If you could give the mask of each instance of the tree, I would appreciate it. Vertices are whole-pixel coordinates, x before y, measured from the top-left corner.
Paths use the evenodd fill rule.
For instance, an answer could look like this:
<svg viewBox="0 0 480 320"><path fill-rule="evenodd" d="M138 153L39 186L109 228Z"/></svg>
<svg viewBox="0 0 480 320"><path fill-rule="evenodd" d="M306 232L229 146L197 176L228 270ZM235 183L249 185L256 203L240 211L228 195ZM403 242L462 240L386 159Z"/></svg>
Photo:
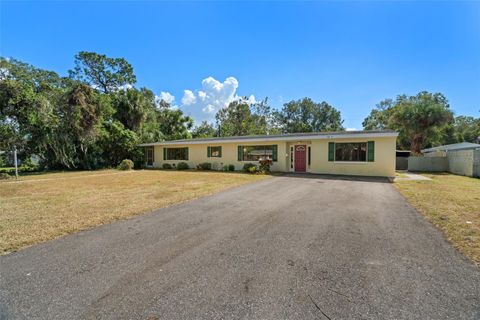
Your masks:
<svg viewBox="0 0 480 320"><path fill-rule="evenodd" d="M37 68L31 65L15 59L11 58L8 59L0 56L0 80L14 80L17 82L35 89L35 91L40 91L45 90L45 87L65 87L67 81L54 72Z"/></svg>
<svg viewBox="0 0 480 320"><path fill-rule="evenodd" d="M343 121L340 112L326 102L316 103L309 98L302 98L304 99L289 102L284 105L281 111L275 113L275 117L279 126L281 131L285 133L313 132L328 131L335 131L344 130L342 125Z"/></svg>
<svg viewBox="0 0 480 320"><path fill-rule="evenodd" d="M159 104L156 113L157 120L159 125L159 130L165 140L188 139L192 137L190 130L193 126L193 120L190 116L185 116L180 109L172 109L170 105L166 102L162 100Z"/></svg>
<svg viewBox="0 0 480 320"><path fill-rule="evenodd" d="M136 77L134 73L133 68L124 58L110 58L105 55L92 52L81 51L75 57L75 68L69 71L70 78L86 82L92 86L99 89L105 93L109 93L127 85L132 85L136 83Z"/></svg>
<svg viewBox="0 0 480 320"><path fill-rule="evenodd" d="M419 154L422 148L429 146L442 144L445 130L453 119L453 115L449 108L448 100L440 93L431 93L423 91L414 96L399 95L394 101L388 99L381 102L370 114L364 121L363 125L365 129L392 129L399 132L398 144L401 149L410 149L413 154Z"/></svg>
<svg viewBox="0 0 480 320"><path fill-rule="evenodd" d="M272 114L266 99L264 101L250 105L247 101L247 99L240 99L232 102L226 107L219 110L216 115L216 120L219 130L220 136L234 136L257 135L268 134L276 132L272 126Z"/></svg>
<svg viewBox="0 0 480 320"><path fill-rule="evenodd" d="M472 143L480 143L480 118L476 118L471 116L457 116L451 125L447 127L445 135L445 143L471 142Z"/></svg>
<svg viewBox="0 0 480 320"><path fill-rule="evenodd" d="M200 125L193 128L192 133L192 137L195 138L207 138L214 137L216 136L218 131L217 130L214 126L206 121L202 121Z"/></svg>
<svg viewBox="0 0 480 320"><path fill-rule="evenodd" d="M124 127L122 123L118 121L104 123L104 127L103 136L100 142L103 153L103 159L108 166L116 166L124 159L130 159L135 160L141 156L141 152L138 146L139 140L136 133Z"/></svg>
<svg viewBox="0 0 480 320"><path fill-rule="evenodd" d="M130 88L125 90L120 90L112 94L113 98L113 106L116 111L114 117L122 123L126 128L135 132L139 131L147 119L150 113L154 112L155 108L155 101L154 94L149 90L145 88L138 90L134 88Z"/></svg>
<svg viewBox="0 0 480 320"><path fill-rule="evenodd" d="M75 167L79 167L85 169L93 169L97 164L96 154L90 151L96 147L96 143L101 134L101 128L103 117L103 111L105 108L103 104L105 101L97 92L88 85L79 83L66 93L65 116L65 122L68 126L73 142L76 147L75 155L76 159Z"/></svg>
<svg viewBox="0 0 480 320"><path fill-rule="evenodd" d="M373 109L370 114L366 117L362 123L364 130L381 130L388 129L390 124L390 117L394 109L394 101L391 99L385 99L376 105L376 109Z"/></svg>

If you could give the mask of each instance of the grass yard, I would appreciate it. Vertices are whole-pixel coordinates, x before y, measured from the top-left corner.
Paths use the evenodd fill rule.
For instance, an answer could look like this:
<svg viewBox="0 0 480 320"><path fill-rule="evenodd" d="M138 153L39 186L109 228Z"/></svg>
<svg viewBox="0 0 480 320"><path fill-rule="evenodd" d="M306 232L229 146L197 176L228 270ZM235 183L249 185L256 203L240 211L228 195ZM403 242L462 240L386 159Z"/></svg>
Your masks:
<svg viewBox="0 0 480 320"><path fill-rule="evenodd" d="M126 218L156 209L217 192L232 187L267 178L269 176L237 173L145 170L133 171L101 170L103 171L87 172L51 173L26 176L17 181L0 182L0 253L4 254L26 246L52 239L60 236L120 219Z"/></svg>
<svg viewBox="0 0 480 320"><path fill-rule="evenodd" d="M443 230L449 241L458 249L469 257L478 264L480 264L480 179L460 176L449 174L422 174L432 179L431 181L412 181L404 180L395 182L395 185L411 204L426 216L428 220Z"/></svg>

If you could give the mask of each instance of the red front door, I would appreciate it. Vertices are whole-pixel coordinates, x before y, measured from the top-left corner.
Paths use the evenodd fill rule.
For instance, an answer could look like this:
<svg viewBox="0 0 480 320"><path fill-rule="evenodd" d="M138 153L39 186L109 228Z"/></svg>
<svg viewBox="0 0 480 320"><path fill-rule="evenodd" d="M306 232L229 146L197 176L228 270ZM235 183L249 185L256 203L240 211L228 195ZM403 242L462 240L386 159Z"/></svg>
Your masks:
<svg viewBox="0 0 480 320"><path fill-rule="evenodd" d="M306 172L306 146L304 145L296 145L295 148L295 156L294 160L295 164L295 172Z"/></svg>

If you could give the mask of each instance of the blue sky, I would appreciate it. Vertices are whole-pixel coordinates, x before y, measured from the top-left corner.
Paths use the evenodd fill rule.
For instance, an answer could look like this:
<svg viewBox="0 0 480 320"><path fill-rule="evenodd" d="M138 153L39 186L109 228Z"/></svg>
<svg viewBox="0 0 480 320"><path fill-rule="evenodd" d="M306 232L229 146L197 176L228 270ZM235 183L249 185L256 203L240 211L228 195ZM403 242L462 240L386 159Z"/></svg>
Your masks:
<svg viewBox="0 0 480 320"><path fill-rule="evenodd" d="M254 96L256 100L268 97L272 106L278 108L289 100L310 97L317 101L326 101L341 111L346 127L360 129L363 119L380 100L404 93L412 95L422 90L445 93L455 113L479 117L480 103L480 2L210 2L58 2L10 2L0 1L0 55L17 58L42 68L54 70L64 76L73 65L73 55L82 50L103 53L113 57L124 57L133 65L138 81L137 86L146 86L166 98L176 97L173 103L198 120L211 119L218 108L237 96Z"/></svg>

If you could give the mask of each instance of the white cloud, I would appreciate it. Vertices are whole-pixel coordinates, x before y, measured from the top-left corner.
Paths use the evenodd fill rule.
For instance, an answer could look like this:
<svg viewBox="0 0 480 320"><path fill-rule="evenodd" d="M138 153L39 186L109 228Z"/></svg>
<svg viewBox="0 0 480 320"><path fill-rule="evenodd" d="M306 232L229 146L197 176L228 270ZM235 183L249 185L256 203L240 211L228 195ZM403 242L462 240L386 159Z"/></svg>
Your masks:
<svg viewBox="0 0 480 320"><path fill-rule="evenodd" d="M203 91L198 91L198 96L201 101L204 101L206 98L206 93Z"/></svg>
<svg viewBox="0 0 480 320"><path fill-rule="evenodd" d="M162 91L159 96L156 96L156 101L157 99L159 103L162 100L168 103L168 104L172 104L175 100L175 96L174 96L168 92L166 92Z"/></svg>
<svg viewBox="0 0 480 320"><path fill-rule="evenodd" d="M255 96L251 95L245 98L240 97L236 94L239 84L237 79L233 77L228 77L222 82L221 82L210 76L202 80L202 88L194 91L190 90L184 90L184 95L182 99L182 107L188 106L192 113L197 114L199 110L208 115L211 116L220 109L229 105L232 101L244 99L247 103L252 104L256 102Z"/></svg>
<svg viewBox="0 0 480 320"><path fill-rule="evenodd" d="M131 84L126 84L124 85L119 86L115 89L118 90L125 90L132 89L133 87L133 85Z"/></svg>
<svg viewBox="0 0 480 320"><path fill-rule="evenodd" d="M346 131L356 131L359 129L355 128L346 128Z"/></svg>
<svg viewBox="0 0 480 320"><path fill-rule="evenodd" d="M184 95L181 101L183 105L191 105L195 103L196 101L196 97L194 93L190 90L184 90Z"/></svg>

